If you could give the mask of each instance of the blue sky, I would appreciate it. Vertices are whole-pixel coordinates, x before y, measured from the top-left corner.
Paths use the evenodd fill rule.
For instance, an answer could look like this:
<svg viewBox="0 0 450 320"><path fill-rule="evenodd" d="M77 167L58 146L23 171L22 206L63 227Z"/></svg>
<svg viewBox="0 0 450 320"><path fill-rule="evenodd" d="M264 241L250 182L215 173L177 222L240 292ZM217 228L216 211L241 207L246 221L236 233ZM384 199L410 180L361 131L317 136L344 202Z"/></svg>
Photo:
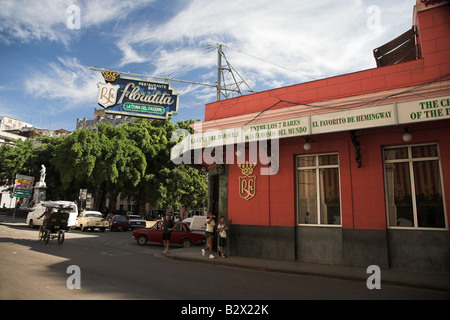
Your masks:
<svg viewBox="0 0 450 320"><path fill-rule="evenodd" d="M225 44L224 51L229 61L256 92L376 67L372 50L396 37L411 27L415 0L380 1L370 0L251 0L247 1L237 0L98 0L94 1L70 0L0 0L0 68L2 75L0 79L0 115L17 118L42 128L75 130L77 117L92 119L94 108L102 108L96 103L97 83L104 80L99 72L88 69L93 66L106 69L214 84L216 79L217 54L213 47L218 43ZM173 121L204 118L204 104L216 100L215 88L172 82L172 86L180 96L179 112ZM72 28L74 21L70 16L79 17L79 29ZM79 8L79 15L72 9Z"/></svg>

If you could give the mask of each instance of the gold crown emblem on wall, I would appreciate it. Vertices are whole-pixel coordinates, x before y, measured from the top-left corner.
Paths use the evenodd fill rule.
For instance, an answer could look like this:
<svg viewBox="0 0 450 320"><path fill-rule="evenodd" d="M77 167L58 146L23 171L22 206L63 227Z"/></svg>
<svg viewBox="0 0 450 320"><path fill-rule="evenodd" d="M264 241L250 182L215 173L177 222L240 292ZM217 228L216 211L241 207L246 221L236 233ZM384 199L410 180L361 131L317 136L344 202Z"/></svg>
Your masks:
<svg viewBox="0 0 450 320"><path fill-rule="evenodd" d="M103 78L104 76L105 81L112 82L116 80L116 79L120 74L119 72L115 72L111 70L107 71L108 70L103 70L102 72Z"/></svg>
<svg viewBox="0 0 450 320"><path fill-rule="evenodd" d="M240 168L243 175L248 176L253 173L254 169L257 165L256 163L254 164L249 164L249 163L247 160L245 164L238 164L239 169Z"/></svg>

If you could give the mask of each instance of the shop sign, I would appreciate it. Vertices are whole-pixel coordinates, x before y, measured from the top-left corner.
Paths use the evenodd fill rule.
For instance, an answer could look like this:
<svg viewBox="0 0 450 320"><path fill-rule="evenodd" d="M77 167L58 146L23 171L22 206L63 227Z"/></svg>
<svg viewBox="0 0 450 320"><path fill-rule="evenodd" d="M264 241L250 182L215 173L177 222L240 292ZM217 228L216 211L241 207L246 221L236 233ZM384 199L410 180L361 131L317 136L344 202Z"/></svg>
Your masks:
<svg viewBox="0 0 450 320"><path fill-rule="evenodd" d="M396 124L394 105L393 104L380 106L346 111L335 112L311 116L312 128L312 134L353 130L372 127L378 127L392 125Z"/></svg>
<svg viewBox="0 0 450 320"><path fill-rule="evenodd" d="M283 138L288 137L305 135L309 134L310 129L308 117L301 117L297 118L256 124L245 126L243 128L243 135L244 141L254 141L263 139L278 138Z"/></svg>
<svg viewBox="0 0 450 320"><path fill-rule="evenodd" d="M178 113L179 94L174 93L170 83L164 82L149 81L141 79L130 78L121 76L119 72L109 71L102 71L106 83L97 83L98 88L97 99L98 104L104 108L106 113L123 115L128 116L161 119L168 119L170 115Z"/></svg>
<svg viewBox="0 0 450 320"><path fill-rule="evenodd" d="M232 128L221 130L212 130L201 133L194 134L189 137L191 145L205 147L209 147L254 141L265 140L298 136L310 134L309 117L300 117L291 119L247 125L242 127ZM181 142L177 149L182 149ZM186 142L183 142L184 147L188 146Z"/></svg>
<svg viewBox="0 0 450 320"><path fill-rule="evenodd" d="M398 103L397 107L398 109L398 119L401 124L421 122L437 120L450 119L450 95L434 98Z"/></svg>
<svg viewBox="0 0 450 320"><path fill-rule="evenodd" d="M239 183L239 193L240 197L247 201L255 197L256 193L256 175L252 175L253 172L257 164L250 164L247 160L245 164L238 164L239 169L240 168L243 175L238 177Z"/></svg>

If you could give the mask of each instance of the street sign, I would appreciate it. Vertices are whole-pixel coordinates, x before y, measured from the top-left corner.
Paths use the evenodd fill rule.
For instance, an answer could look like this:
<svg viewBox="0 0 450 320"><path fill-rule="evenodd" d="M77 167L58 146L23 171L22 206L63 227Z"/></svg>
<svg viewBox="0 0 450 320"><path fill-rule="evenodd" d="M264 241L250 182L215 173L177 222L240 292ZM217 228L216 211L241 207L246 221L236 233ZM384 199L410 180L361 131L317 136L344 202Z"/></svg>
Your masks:
<svg viewBox="0 0 450 320"><path fill-rule="evenodd" d="M13 197L20 198L27 198L31 199L32 198L32 194L34 181L34 177L18 174L16 174L15 184L14 186Z"/></svg>

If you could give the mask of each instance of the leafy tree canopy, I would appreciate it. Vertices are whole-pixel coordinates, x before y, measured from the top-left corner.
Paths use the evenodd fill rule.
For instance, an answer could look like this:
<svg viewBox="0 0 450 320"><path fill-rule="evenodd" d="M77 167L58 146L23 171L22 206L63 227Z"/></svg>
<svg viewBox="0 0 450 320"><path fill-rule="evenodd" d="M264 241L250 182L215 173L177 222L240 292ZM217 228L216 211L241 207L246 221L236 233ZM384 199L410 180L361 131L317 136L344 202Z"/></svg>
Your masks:
<svg viewBox="0 0 450 320"><path fill-rule="evenodd" d="M171 138L175 130L182 129L193 132L189 125L194 121L181 121L175 125L170 121L139 119L134 123L127 123L116 128L110 124L102 123L98 125L96 131L78 130L71 135L57 138L42 137L32 141L18 141L15 147L0 145L0 182L13 181L16 173L32 175L38 180L41 163L47 167L47 194L51 194L53 199L75 199L80 188L87 188L94 193L98 206L107 195L117 195L120 191L126 195L133 195L139 202L141 213L147 201L155 208L179 208L183 206L189 210L204 205L207 193L206 174L195 169L182 165L176 165L170 161L170 149L179 141L172 141Z"/></svg>

